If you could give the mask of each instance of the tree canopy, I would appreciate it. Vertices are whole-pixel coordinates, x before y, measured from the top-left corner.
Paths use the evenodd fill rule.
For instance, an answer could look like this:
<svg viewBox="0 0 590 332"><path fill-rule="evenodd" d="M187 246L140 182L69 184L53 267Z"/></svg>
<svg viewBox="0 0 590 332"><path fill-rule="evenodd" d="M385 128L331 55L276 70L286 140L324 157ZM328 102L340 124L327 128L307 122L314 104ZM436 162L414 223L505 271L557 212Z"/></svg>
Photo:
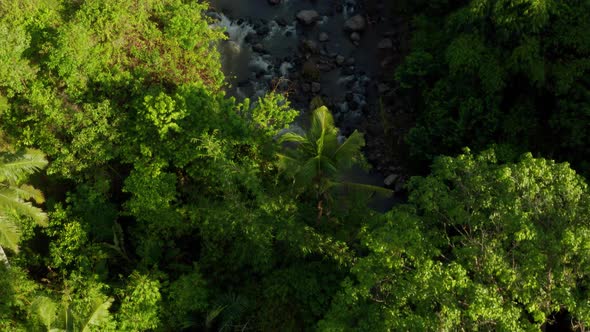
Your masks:
<svg viewBox="0 0 590 332"><path fill-rule="evenodd" d="M348 181L344 172L366 170L365 141L372 138L358 130L345 137L327 106L315 109L321 98L313 100L310 125L300 120L287 95L271 92L254 100L229 97L217 47L226 35L213 21L207 2L182 0L21 0L0 2L0 259L0 331L533 331L565 328L583 332L590 323L590 192L587 185L589 132L590 6L589 1L507 0L413 1L407 8L412 21L410 50L394 74L399 86L395 93L412 114L405 159L418 161L419 169L399 169L396 164L384 167L396 179L411 178L403 188L385 179L389 188ZM395 205L386 213L375 211L369 203L375 193L395 194Z"/></svg>
<svg viewBox="0 0 590 332"><path fill-rule="evenodd" d="M417 118L416 124L406 137L412 152L417 158L431 160L439 154L456 154L464 145L480 150L492 144L503 145L518 154L528 151L540 152L545 156L571 162L579 171L588 172L588 134L587 125L590 106L588 73L590 69L590 40L585 32L590 28L590 3L586 1L527 0L523 1L485 0L464 1L419 1L410 5L415 15L413 21L416 30L411 39L411 51L395 74L401 88L406 90Z"/></svg>

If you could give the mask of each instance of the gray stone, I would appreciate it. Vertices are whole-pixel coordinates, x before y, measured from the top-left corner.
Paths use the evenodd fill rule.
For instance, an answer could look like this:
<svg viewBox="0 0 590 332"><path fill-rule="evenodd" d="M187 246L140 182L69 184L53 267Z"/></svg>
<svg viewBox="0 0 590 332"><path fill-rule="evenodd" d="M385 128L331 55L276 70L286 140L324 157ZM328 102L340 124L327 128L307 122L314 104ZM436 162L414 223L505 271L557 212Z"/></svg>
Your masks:
<svg viewBox="0 0 590 332"><path fill-rule="evenodd" d="M384 183L386 186L390 186L395 183L399 176L400 175L394 174L390 174L389 176L385 178Z"/></svg>
<svg viewBox="0 0 590 332"><path fill-rule="evenodd" d="M399 179L395 184L394 189L397 192L399 192L403 190L405 185L403 179Z"/></svg>
<svg viewBox="0 0 590 332"><path fill-rule="evenodd" d="M343 65L345 61L345 60L344 56L340 55L337 55L336 58L336 63L339 65Z"/></svg>
<svg viewBox="0 0 590 332"><path fill-rule="evenodd" d="M266 53L266 51L262 43L257 43L252 46L253 51L260 53Z"/></svg>
<svg viewBox="0 0 590 332"><path fill-rule="evenodd" d="M347 20L345 23L345 30L354 32L363 31L366 27L366 23L365 18L361 15L355 15Z"/></svg>
<svg viewBox="0 0 590 332"><path fill-rule="evenodd" d="M392 64L394 60L393 57L389 56L382 60L380 64L382 68L384 68Z"/></svg>
<svg viewBox="0 0 590 332"><path fill-rule="evenodd" d="M312 82L311 85L311 91L314 93L318 93L321 89L321 84L317 82Z"/></svg>
<svg viewBox="0 0 590 332"><path fill-rule="evenodd" d="M378 91L380 94L384 94L386 92L390 90L389 86L386 84L381 83L379 84L378 85Z"/></svg>
<svg viewBox="0 0 590 332"><path fill-rule="evenodd" d="M329 40L329 35L327 33L323 32L321 32L318 37L318 40L321 42L325 42Z"/></svg>
<svg viewBox="0 0 590 332"><path fill-rule="evenodd" d="M302 23L306 25L310 25L313 24L319 20L320 16L318 12L314 10L301 10L296 16L297 19Z"/></svg>
<svg viewBox="0 0 590 332"><path fill-rule="evenodd" d="M350 39L354 42L359 42L361 38L359 33L355 32L353 32L352 34L351 32Z"/></svg>
<svg viewBox="0 0 590 332"><path fill-rule="evenodd" d="M378 48L381 49L389 49L393 48L393 43L391 39L387 38L383 39L378 43Z"/></svg>
<svg viewBox="0 0 590 332"><path fill-rule="evenodd" d="M319 50L318 44L315 41L311 40L304 40L303 42L303 46L305 50L311 53L317 53Z"/></svg>

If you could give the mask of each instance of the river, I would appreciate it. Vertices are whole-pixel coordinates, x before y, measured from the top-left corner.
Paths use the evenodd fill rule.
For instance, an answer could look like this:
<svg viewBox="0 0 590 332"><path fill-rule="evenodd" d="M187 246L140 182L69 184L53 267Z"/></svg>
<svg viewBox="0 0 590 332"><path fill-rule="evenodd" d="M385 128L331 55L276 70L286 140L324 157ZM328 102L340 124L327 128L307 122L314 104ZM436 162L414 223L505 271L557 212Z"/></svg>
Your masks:
<svg viewBox="0 0 590 332"><path fill-rule="evenodd" d="M393 47L387 22L367 14L367 3L353 0L280 0L274 5L268 0L210 0L212 11L210 15L216 19L218 25L225 29L228 39L219 45L222 56L222 63L229 85L227 92L238 99L248 98L255 99L274 89L286 93L293 106L301 112L300 122L304 127L311 100L318 97L332 110L336 122L345 136L356 129L361 129L378 105L380 87L377 79L383 70L383 52ZM375 185L383 185L385 178L392 174L381 174L375 171L365 174L359 171L349 173L348 179ZM388 210L395 199L375 200L373 206L378 210ZM369 6L376 6L373 0Z"/></svg>

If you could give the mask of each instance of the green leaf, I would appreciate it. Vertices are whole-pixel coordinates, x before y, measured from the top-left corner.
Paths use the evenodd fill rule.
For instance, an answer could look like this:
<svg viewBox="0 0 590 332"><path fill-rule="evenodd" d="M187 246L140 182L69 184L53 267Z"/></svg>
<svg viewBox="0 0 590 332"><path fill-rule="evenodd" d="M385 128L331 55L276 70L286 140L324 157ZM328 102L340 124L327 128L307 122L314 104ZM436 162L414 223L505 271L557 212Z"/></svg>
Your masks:
<svg viewBox="0 0 590 332"><path fill-rule="evenodd" d="M95 307L88 319L82 326L82 332L90 332L93 325L94 326L100 326L102 323L110 318L110 314L109 309L112 304L114 300L113 298L109 298L106 302L97 302Z"/></svg>
<svg viewBox="0 0 590 332"><path fill-rule="evenodd" d="M8 248L17 253L18 253L18 244L21 234L18 226L9 218L5 216L0 215L0 245Z"/></svg>
<svg viewBox="0 0 590 332"><path fill-rule="evenodd" d="M15 154L4 153L0 154L0 182L7 181L12 184L14 184L23 179L27 176L43 168L48 164L44 154L37 150L29 149Z"/></svg>
<svg viewBox="0 0 590 332"><path fill-rule="evenodd" d="M39 297L31 304L33 312L38 316L43 324L47 329L49 331L58 330L56 329L51 329L52 322L56 319L57 315L57 305L49 298L42 296Z"/></svg>

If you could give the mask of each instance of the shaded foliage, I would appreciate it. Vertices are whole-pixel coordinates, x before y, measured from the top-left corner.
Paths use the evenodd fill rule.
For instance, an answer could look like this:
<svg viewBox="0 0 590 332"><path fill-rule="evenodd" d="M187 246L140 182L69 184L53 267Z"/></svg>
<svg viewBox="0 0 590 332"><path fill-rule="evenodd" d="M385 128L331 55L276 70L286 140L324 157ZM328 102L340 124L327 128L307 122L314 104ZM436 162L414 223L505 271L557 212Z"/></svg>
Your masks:
<svg viewBox="0 0 590 332"><path fill-rule="evenodd" d="M492 144L503 144L517 152L534 151L547 157L570 161L578 170L588 172L588 132L584 124L588 122L589 99L590 41L585 33L590 27L590 4L586 1L567 1L539 0L523 1L473 0L469 1L441 1L412 3L415 31L412 36L410 53L395 75L405 93L411 96L417 123L407 136L407 141L415 157L422 160L431 160L439 154L454 154L467 145L481 150Z"/></svg>

